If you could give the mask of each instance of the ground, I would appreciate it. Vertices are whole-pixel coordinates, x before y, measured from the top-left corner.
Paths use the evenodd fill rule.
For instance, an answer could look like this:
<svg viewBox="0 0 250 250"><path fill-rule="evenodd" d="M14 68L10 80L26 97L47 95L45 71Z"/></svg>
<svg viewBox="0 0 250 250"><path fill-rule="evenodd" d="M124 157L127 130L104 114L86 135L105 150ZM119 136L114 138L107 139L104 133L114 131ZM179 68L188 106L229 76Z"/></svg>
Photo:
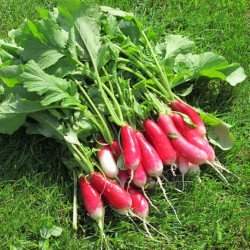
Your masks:
<svg viewBox="0 0 250 250"><path fill-rule="evenodd" d="M214 112L225 121L233 125L232 130L235 137L235 144L232 150L225 152L215 149L220 161L242 179L238 180L226 173L229 185L220 180L216 174L208 168L204 168L201 175L202 183L200 184L195 177L188 177L186 184L186 190L182 193L176 192L174 188L181 188L181 183L169 183L167 188L169 196L179 215L182 225L178 224L171 210L163 200L159 189L150 192L154 202L160 209L161 214L151 210L149 221L157 228L169 236L168 241L155 233L157 242L148 239L127 219L107 209L106 223L105 230L112 249L250 249L249 203L247 196L249 179L250 151L250 122L249 79L242 84L233 88L226 84L215 82L203 84L195 88L195 94L188 100L207 111ZM12 136L0 135L0 219L1 223L0 238L0 249L47 249L49 243L51 249L96 249L99 244L97 228L92 220L86 214L81 203L79 209L79 227L76 233L71 226L72 204L72 180L67 170L60 160L60 147L53 141L37 136L26 136L22 129ZM152 25L160 36L166 33L184 34L196 42L199 51L213 51L219 53L227 58L229 62L239 62L249 75L249 5L247 0L236 1L232 0L215 1L209 0L171 0L167 1L157 0L116 1L112 0L98 1L103 4L135 12L142 20L145 25ZM36 18L38 8L51 8L56 5L57 0L0 0L0 36L5 37L10 29L15 28L26 18ZM53 225L63 228L61 236L57 238L53 236L46 240L41 233L42 229L51 227ZM143 229L142 225L137 221L139 228Z"/></svg>

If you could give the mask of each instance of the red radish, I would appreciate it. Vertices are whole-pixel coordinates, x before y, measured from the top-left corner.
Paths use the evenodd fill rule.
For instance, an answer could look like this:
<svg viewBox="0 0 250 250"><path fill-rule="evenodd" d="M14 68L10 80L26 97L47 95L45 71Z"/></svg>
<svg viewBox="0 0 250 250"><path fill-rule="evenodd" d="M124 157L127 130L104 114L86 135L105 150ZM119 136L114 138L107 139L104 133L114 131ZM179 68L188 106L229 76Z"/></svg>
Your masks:
<svg viewBox="0 0 250 250"><path fill-rule="evenodd" d="M197 147L205 152L206 152L207 156L208 156L207 160L212 163L215 161L215 154L214 150L210 144L209 144L207 140L202 137L200 137L196 130L192 129L193 130L188 131L185 136L186 140L193 144L193 145Z"/></svg>
<svg viewBox="0 0 250 250"><path fill-rule="evenodd" d="M161 160L164 165L169 165L173 164L176 160L176 153L171 144L168 138L164 133L162 130L153 120L147 119L144 123L144 128L148 136L152 142L154 146L154 147L158 154ZM140 140L142 145L143 145L143 140Z"/></svg>
<svg viewBox="0 0 250 250"><path fill-rule="evenodd" d="M112 150L113 154L114 157L116 161L117 161L120 156L122 153L121 148L118 142L117 141L113 141L110 145L110 149Z"/></svg>
<svg viewBox="0 0 250 250"><path fill-rule="evenodd" d="M175 214L178 221L180 222L177 215L176 211L171 203L168 198L165 190L163 186L160 177L161 173L162 175L163 168L163 164L158 154L154 148L145 138L142 133L138 132L137 133L137 138L140 146L141 154L141 159L143 167L145 171L148 175L152 177L156 177L165 198L173 210ZM145 131L148 132L149 130L150 139L154 139L152 131L155 128L154 123L152 120L147 120L144 122L144 126L147 130ZM168 162L173 161L171 160L168 154ZM164 135L166 139L166 137L163 132L163 137ZM159 138L158 141L160 141ZM176 153L175 156L176 158Z"/></svg>
<svg viewBox="0 0 250 250"><path fill-rule="evenodd" d="M184 135L184 128L185 124L184 126L184 121L181 115L177 114L178 113L175 113L171 114L171 117L174 123L174 124L180 133Z"/></svg>
<svg viewBox="0 0 250 250"><path fill-rule="evenodd" d="M147 175L144 169L142 164L140 163L138 167L134 170L133 180L132 180L134 184L135 185L140 188L144 188L146 184L147 180Z"/></svg>
<svg viewBox="0 0 250 250"><path fill-rule="evenodd" d="M187 141L176 128L170 116L165 114L161 114L158 118L158 124L167 136L171 138L171 143L174 149L183 157L191 163L198 165L205 163L206 163L207 159L207 154L202 150L196 147Z"/></svg>
<svg viewBox="0 0 250 250"><path fill-rule="evenodd" d="M119 213L124 214L128 213L131 207L132 203L131 197L130 196L119 184L114 181L107 178L103 175L101 173L95 172L91 174L90 180L91 182L94 186L103 196L109 205L113 206Z"/></svg>
<svg viewBox="0 0 250 250"><path fill-rule="evenodd" d="M184 136L185 136L185 135L189 130L194 129L190 127L184 120L182 116L182 115L176 113L172 113L174 114L171 114L171 119L173 120L174 124L180 133Z"/></svg>
<svg viewBox="0 0 250 250"><path fill-rule="evenodd" d="M222 178L226 183L227 181L225 177L224 177L220 171L221 170L223 170L227 172L233 174L214 159L216 159L216 158L214 150L210 144L208 142L205 136L200 136L200 132L195 129L190 128L185 122L182 117L178 117L176 113L176 115L171 117L177 127L180 133L181 131L185 138L185 139L193 145L202 150L207 154L207 161L206 163L210 165ZM183 129L183 131L179 130Z"/></svg>
<svg viewBox="0 0 250 250"><path fill-rule="evenodd" d="M180 155L178 153L177 158L177 164L178 168L182 175L182 183L183 185L182 190L184 190L184 178L185 174L187 174L189 170L190 166L189 167L189 162L184 158Z"/></svg>
<svg viewBox="0 0 250 250"><path fill-rule="evenodd" d="M85 206L87 211L91 217L92 218L97 221L99 220L103 220L105 211L103 202L100 194L92 184L87 181L84 177L80 177L79 180L79 184L81 193L83 200Z"/></svg>
<svg viewBox="0 0 250 250"><path fill-rule="evenodd" d="M186 104L185 103L178 100L176 100L172 102L170 106L172 110L178 111L185 114L189 116L192 121L193 121L195 125L197 125L196 129L198 133L202 136L206 134L206 129L204 124L202 120L196 111L190 106Z"/></svg>
<svg viewBox="0 0 250 250"><path fill-rule="evenodd" d="M148 179L146 171L145 171L143 166L141 162L140 164L134 171L133 177L132 181L134 185L142 189L144 195L147 199L151 206L155 208L158 212L159 211L158 209L152 202L147 195L145 191L145 186L147 182ZM130 172L128 169L128 173Z"/></svg>
<svg viewBox="0 0 250 250"><path fill-rule="evenodd" d="M117 175L120 184L122 188L124 188L126 184L130 177L129 178L129 174L127 170L119 170L118 177Z"/></svg>
<svg viewBox="0 0 250 250"><path fill-rule="evenodd" d="M141 160L141 157L139 145L136 138L136 134L132 127L131 127L127 125L121 128L121 139L123 152L124 160L124 164L128 169L132 170L136 169L139 165Z"/></svg>
<svg viewBox="0 0 250 250"><path fill-rule="evenodd" d="M101 150L98 152L98 156L100 163L100 164L105 175L110 178L115 178L118 174L119 170L114 159L111 151L109 147L107 146L102 146Z"/></svg>
<svg viewBox="0 0 250 250"><path fill-rule="evenodd" d="M163 165L161 160L158 154L154 148L145 138L142 133L138 132L135 134L137 135L137 139L139 143L141 154L141 159L143 167L145 171L148 175L153 177L157 177L162 173L163 169Z"/></svg>
<svg viewBox="0 0 250 250"><path fill-rule="evenodd" d="M147 199L138 191L130 187L129 186L128 191L132 200L132 208L131 206L132 211L142 219L144 220L147 218L149 210L149 205Z"/></svg>

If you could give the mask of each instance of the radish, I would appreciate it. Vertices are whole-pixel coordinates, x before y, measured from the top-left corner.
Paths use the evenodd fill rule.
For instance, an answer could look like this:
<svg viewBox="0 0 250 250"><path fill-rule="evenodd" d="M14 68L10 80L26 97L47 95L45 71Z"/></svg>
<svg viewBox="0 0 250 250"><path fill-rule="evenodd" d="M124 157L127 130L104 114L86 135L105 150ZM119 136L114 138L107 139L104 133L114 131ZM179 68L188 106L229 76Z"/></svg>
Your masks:
<svg viewBox="0 0 250 250"><path fill-rule="evenodd" d="M180 133L184 136L185 136L186 132L187 132L192 129L184 120L182 116L182 115L176 113L172 113L174 114L171 114L171 118L175 126Z"/></svg>
<svg viewBox="0 0 250 250"><path fill-rule="evenodd" d="M100 194L92 184L87 181L84 177L80 177L79 180L79 184L81 193L83 200L85 206L87 211L92 219L97 220L95 221L103 220L105 211L103 202Z"/></svg>
<svg viewBox="0 0 250 250"><path fill-rule="evenodd" d="M207 140L202 137L201 138L197 132L197 130L193 129L189 131L188 131L185 136L186 140L188 141L198 148L199 148L205 152L206 152L207 156L208 156L207 160L210 162L214 162L215 160L215 154L214 150L210 144L209 144Z"/></svg>
<svg viewBox="0 0 250 250"><path fill-rule="evenodd" d="M171 143L174 149L183 157L190 162L194 164L199 165L207 162L207 154L202 150L196 147L187 141L176 128L170 116L165 114L161 114L158 118L158 124L164 132L170 139L171 137Z"/></svg>
<svg viewBox="0 0 250 250"><path fill-rule="evenodd" d="M132 170L136 169L139 165L141 160L141 157L139 145L137 141L136 134L132 127L128 126L130 125L126 125L121 128L121 139L123 152L124 160L124 164L128 169Z"/></svg>
<svg viewBox="0 0 250 250"><path fill-rule="evenodd" d="M129 174L127 170L119 170L119 172L117 178L118 176L118 180L122 188L124 188L126 184L130 177L129 178Z"/></svg>
<svg viewBox="0 0 250 250"><path fill-rule="evenodd" d="M117 141L113 141L110 145L111 146L109 146L112 151L114 159L117 161L120 156L122 153L121 148L118 142Z"/></svg>
<svg viewBox="0 0 250 250"><path fill-rule="evenodd" d="M138 132L137 133L137 139L139 143L141 154L141 159L143 167L145 171L148 175L153 177L157 177L162 173L163 169L163 164L158 154L154 148L145 138L142 133Z"/></svg>
<svg viewBox="0 0 250 250"><path fill-rule="evenodd" d="M138 167L134 170L134 173L133 180L132 180L135 186L136 185L138 187L143 189L145 186L147 182L147 175L144 169L142 164L140 163Z"/></svg>
<svg viewBox="0 0 250 250"><path fill-rule="evenodd" d="M221 172L221 169L223 172L223 170L233 175L238 178L237 176L223 166L221 164L218 160L217 162L216 159L215 153L213 148L209 143L206 138L200 137L196 130L195 131L194 129L187 132L185 138L191 143L197 147L201 149L206 153L208 157L206 163L212 167L221 177L225 182L228 182L224 176Z"/></svg>
<svg viewBox="0 0 250 250"><path fill-rule="evenodd" d="M153 120L147 119L144 123L144 128L153 145L159 156L161 160L164 165L169 165L173 164L176 160L176 153L171 144L168 138L164 133L162 130ZM140 143L143 144L143 143L144 142Z"/></svg>
<svg viewBox="0 0 250 250"><path fill-rule="evenodd" d="M176 211L171 203L168 198L165 190L162 184L160 177L163 171L163 164L158 154L154 148L145 138L142 133L138 132L137 133L137 138L140 146L141 154L141 159L143 167L145 171L149 176L154 177L156 178L158 182L166 200L169 204L173 210L175 214L178 221L180 222L177 215ZM147 133L149 130L149 135L153 137L152 129L154 133L154 131L155 125L154 127L154 122L151 120L147 120L144 122L144 126L147 130L146 131ZM169 162L173 161L171 160L168 154L168 162ZM157 139L159 140L154 140L155 142L161 140ZM159 129L155 131L161 131ZM165 138L167 137L163 134ZM158 126L155 127L158 128ZM175 156L176 158L176 153Z"/></svg>
<svg viewBox="0 0 250 250"><path fill-rule="evenodd" d="M188 161L185 158L178 154L177 157L177 165L179 170L182 175L182 183L183 185L182 190L184 190L184 180L185 174L187 174L189 170L190 166Z"/></svg>
<svg viewBox="0 0 250 250"><path fill-rule="evenodd" d="M103 196L107 202L107 203L113 207L121 214L127 214L131 208L132 202L130 195L117 183L114 181L107 178L102 174L97 172L91 173L90 180L93 185Z"/></svg>
<svg viewBox="0 0 250 250"><path fill-rule="evenodd" d="M155 206L149 198L145 191L145 187L148 179L147 174L145 171L143 166L141 162L140 164L134 171L133 179L132 180L134 185L142 189L142 191L144 195L147 199L151 206L153 207L159 212L158 208ZM128 173L130 173L130 170L128 170Z"/></svg>
<svg viewBox="0 0 250 250"><path fill-rule="evenodd" d="M147 218L149 210L149 205L147 199L138 191L130 187L129 186L128 191L132 200L132 203L131 210L142 219L144 220Z"/></svg>
<svg viewBox="0 0 250 250"><path fill-rule="evenodd" d="M197 127L195 128L200 135L203 136L206 134L206 129L204 124L202 120L196 111L190 106L186 104L185 103L178 100L174 100L170 105L171 109L177 111L178 111L189 116L190 118Z"/></svg>
<svg viewBox="0 0 250 250"><path fill-rule="evenodd" d="M101 150L98 152L98 156L100 163L100 164L105 175L110 178L115 178L118 174L119 170L114 159L111 151L109 147L107 146L102 146Z"/></svg>

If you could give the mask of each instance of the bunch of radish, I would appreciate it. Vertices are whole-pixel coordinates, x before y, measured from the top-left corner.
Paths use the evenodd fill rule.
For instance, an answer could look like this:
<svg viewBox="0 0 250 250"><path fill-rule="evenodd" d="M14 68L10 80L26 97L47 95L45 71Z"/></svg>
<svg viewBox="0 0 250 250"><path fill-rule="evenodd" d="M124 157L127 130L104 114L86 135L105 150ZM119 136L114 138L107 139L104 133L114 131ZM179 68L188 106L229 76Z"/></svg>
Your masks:
<svg viewBox="0 0 250 250"><path fill-rule="evenodd" d="M158 184L163 196L173 211L179 223L178 215L167 194L167 186L162 180L167 178L163 174L169 169L175 176L175 168L180 172L184 189L184 176L190 172L199 172L203 164L209 165L227 182L221 171L231 172L219 163L210 142L223 148L217 140L207 135L205 124L213 131L223 130L223 137L228 143L226 150L232 146L232 138L227 125L210 113L206 118L206 113L191 106L179 97L176 88L181 85L185 87L192 82L196 82L199 77L216 78L229 82L233 86L245 80L244 70L236 63L231 64L223 57L211 52L195 54L194 43L187 38L179 35L168 35L163 39L154 33L152 29L142 29L143 25L133 14L103 6L84 0L71 0L69 5L67 1L61 0L58 7L49 12L42 12L41 21L26 21L16 30L9 32L10 37L5 41L0 39L0 133L11 134L24 125L28 134L38 134L55 139L62 144L64 163L73 174L74 184L73 209L73 228L77 229L77 183L79 184L85 207L91 218L97 221L104 240L104 205L108 205L131 220L136 218L142 221L147 234L152 237L149 228L158 231L146 221L150 207L158 210L151 200L147 191L148 184L152 179Z"/></svg>
<svg viewBox="0 0 250 250"><path fill-rule="evenodd" d="M104 207L104 202L115 209L118 213L130 216L135 216L141 219L149 236L152 236L148 229L146 219L148 215L150 206L158 210L153 204L146 193L145 188L150 178L155 178L159 184L165 198L173 210L178 221L180 222L173 206L167 196L160 177L163 173L164 168L168 169L172 166L176 166L181 174L184 186L184 175L189 172L197 172L202 164L210 164L225 179L220 170L225 168L219 169L215 159L215 153L213 148L209 143L206 137L206 129L202 120L196 111L190 106L180 100L176 100L168 106L171 108L167 113L159 114L155 120L149 118L144 120L143 125L139 131L128 125L124 125L120 129L119 137L109 145L107 144L101 146L97 154L101 168L101 172L94 172L86 177L80 177L79 182L82 195L86 209L91 217L97 221L103 233ZM187 117L190 123L186 123Z"/></svg>

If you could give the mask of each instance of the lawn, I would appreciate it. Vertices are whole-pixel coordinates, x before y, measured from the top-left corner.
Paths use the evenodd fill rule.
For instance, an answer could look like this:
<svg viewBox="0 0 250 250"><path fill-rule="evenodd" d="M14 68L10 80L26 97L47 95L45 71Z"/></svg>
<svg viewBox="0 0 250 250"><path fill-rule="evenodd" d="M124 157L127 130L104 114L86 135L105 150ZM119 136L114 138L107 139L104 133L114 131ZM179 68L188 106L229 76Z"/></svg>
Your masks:
<svg viewBox="0 0 250 250"><path fill-rule="evenodd" d="M153 201L160 209L161 215L152 209L149 220L155 227L169 236L169 242L156 235L157 242L151 241L142 234L129 220L115 214L115 212L107 209L106 224L105 229L111 249L249 249L250 235L249 191L250 159L250 97L249 78L244 83L234 88L226 84L217 82L203 83L196 87L192 96L188 100L207 111L215 113L226 122L233 125L232 130L235 137L235 145L230 151L224 152L216 150L220 161L241 179L225 174L230 184L228 185L221 181L215 173L208 168L204 168L201 175L201 184L192 176L187 178L186 188L183 193L176 192L174 187L181 188L181 183L169 183L168 188L169 196L176 209L182 224L178 224L172 212L165 203L159 190L150 191ZM0 237L0 250L11 249L97 249L100 244L97 228L92 220L86 214L81 203L79 209L79 227L76 232L71 228L72 205L72 180L66 168L61 162L59 145L52 141L39 136L26 136L23 129L11 136L0 135L0 220L1 224ZM221 1L203 0L153 0L118 1L112 0L105 0L97 2L135 12L145 25L152 25L160 36L168 33L183 34L196 42L199 51L214 51L226 57L229 62L240 62L249 76L249 44L250 38L249 5L247 0L225 0ZM0 37L5 37L10 29L15 28L26 18L32 19L38 17L37 10L42 7L51 8L56 5L57 0L0 0ZM57 238L53 236L46 240L40 232L54 225L63 228L61 236ZM139 228L144 228L138 222Z"/></svg>

